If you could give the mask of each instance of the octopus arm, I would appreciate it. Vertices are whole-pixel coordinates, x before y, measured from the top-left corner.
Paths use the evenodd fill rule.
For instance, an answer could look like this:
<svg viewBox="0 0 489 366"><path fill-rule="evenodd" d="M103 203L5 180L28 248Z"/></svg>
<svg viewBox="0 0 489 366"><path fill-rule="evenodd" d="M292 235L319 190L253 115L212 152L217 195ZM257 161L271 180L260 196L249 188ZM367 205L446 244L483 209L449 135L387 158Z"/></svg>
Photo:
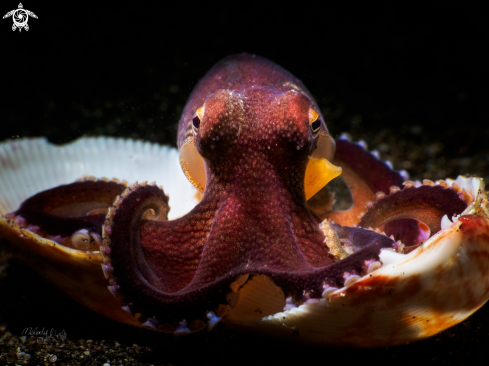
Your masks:
<svg viewBox="0 0 489 366"><path fill-rule="evenodd" d="M321 300L281 311L280 295L269 294L259 280L250 281L242 288L239 306L228 314L227 321L230 326L243 330L259 331L263 335L279 334L281 338L299 340L308 343L348 345L366 347L402 344L431 336L462 321L482 306L489 298L489 239L489 219L481 215L463 215L457 221L443 229L414 251L390 261L382 254L383 266L348 286L328 293ZM265 316L257 319L252 313L260 308Z"/></svg>
<svg viewBox="0 0 489 366"><path fill-rule="evenodd" d="M42 236L70 248L88 250L99 250L101 230L107 211L115 197L125 189L125 185L113 181L95 180L87 179L41 192L24 201L18 210L7 215L8 219L13 220L19 227Z"/></svg>
<svg viewBox="0 0 489 366"><path fill-rule="evenodd" d="M362 227L380 228L388 235L393 236L395 240L400 240L406 247L413 247L423 242L431 235L440 231L443 217L450 217L460 215L469 205L473 199L469 193L459 188L449 186L445 181L439 181L437 185L429 181L416 187L414 182L406 181L404 189L392 186L389 195L378 195L375 202L369 202L367 206L368 210L363 214L357 226Z"/></svg>
<svg viewBox="0 0 489 366"><path fill-rule="evenodd" d="M393 242L390 238L365 229L334 227L342 239L355 240L363 243L364 248L341 261L314 268L306 262L297 245L289 245L286 239L281 243L283 253L274 253L273 248L262 248L253 244L253 248L247 248L247 242L241 241L246 250L242 253L235 242L240 240L239 236L232 237L233 229L227 235L222 226L226 227L228 221L216 222L213 218L219 205L208 203L205 199L188 214L176 220L166 221L168 199L162 190L154 185L143 184L130 186L114 203L108 214L104 226L102 252L104 259L104 272L111 283L110 289L120 302L134 314L141 314L140 321L146 323L150 320L154 328L178 331L179 323L194 324L194 329L205 324L208 313L222 315L238 301L239 293L233 284L242 276L253 275L264 275L297 303L320 297L326 287L341 287L351 279L367 273L371 263L378 260L382 248L393 248ZM149 212L155 220L142 219ZM284 270L288 264L295 269Z"/></svg>
<svg viewBox="0 0 489 366"><path fill-rule="evenodd" d="M331 220L339 224L349 226L353 226L358 223L360 215L365 211L365 203L369 201L374 201L376 192L389 192L390 186L400 186L404 182L404 178L402 174L391 169L389 164L380 160L373 154L366 149L365 143L352 143L346 136L336 140L336 154L333 163L342 168L341 178L345 183L350 191L353 202L352 206L348 210L340 211L320 211L316 212L321 218Z"/></svg>

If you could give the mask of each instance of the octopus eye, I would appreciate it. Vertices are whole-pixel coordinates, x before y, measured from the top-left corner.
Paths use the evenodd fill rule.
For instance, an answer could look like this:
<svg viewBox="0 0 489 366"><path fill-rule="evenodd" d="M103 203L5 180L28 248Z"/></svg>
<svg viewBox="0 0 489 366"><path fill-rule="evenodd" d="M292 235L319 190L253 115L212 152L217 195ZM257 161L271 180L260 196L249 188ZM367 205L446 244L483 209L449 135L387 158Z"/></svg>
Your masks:
<svg viewBox="0 0 489 366"><path fill-rule="evenodd" d="M193 131L195 134L197 133L200 126L200 119L198 115L195 115L192 120L192 125Z"/></svg>
<svg viewBox="0 0 489 366"><path fill-rule="evenodd" d="M309 120L312 132L316 134L319 130L321 126L321 120L319 116L319 113L313 109L310 109L309 112Z"/></svg>
<svg viewBox="0 0 489 366"><path fill-rule="evenodd" d="M203 116L204 111L204 107L202 107L197 110L195 115L192 120L192 128L194 133L197 134L198 131L200 126L201 120Z"/></svg>

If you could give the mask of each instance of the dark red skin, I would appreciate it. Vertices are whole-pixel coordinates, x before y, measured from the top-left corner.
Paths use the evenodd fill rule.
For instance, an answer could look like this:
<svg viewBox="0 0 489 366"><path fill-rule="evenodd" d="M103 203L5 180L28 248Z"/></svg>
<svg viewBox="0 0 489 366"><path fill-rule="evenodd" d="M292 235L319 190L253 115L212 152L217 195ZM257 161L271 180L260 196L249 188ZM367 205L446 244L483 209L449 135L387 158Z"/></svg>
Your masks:
<svg viewBox="0 0 489 366"><path fill-rule="evenodd" d="M169 323L173 326L182 320L205 320L206 311L216 311L220 305L225 304L230 283L243 274L265 274L298 302L320 297L324 286L342 287L347 275L365 273L366 264L377 259L381 248L394 247L393 240L369 230L334 225L338 237L352 241L357 251L342 261L334 262L319 228L318 216L311 211L305 199L304 188L304 174L309 157L315 149L318 135L310 131L309 108L320 111L315 101L300 81L277 65L263 58L242 54L224 59L211 69L195 88L184 110L179 128L178 143L179 147L192 138L205 161L207 181L202 201L184 217L171 221L142 221L142 214L149 209L164 211L168 200L162 190L154 186L136 186L121 200L114 203L113 212L106 220L104 244L102 250L107 261L105 269L121 302L134 313L142 313L141 322L150 318L155 326ZM338 160L347 162L350 168L361 176L367 170L367 183L375 189L401 184L403 179L368 153L359 152L356 145L342 140ZM397 214L397 205L404 203L401 192L386 205L378 202L382 216L389 217L390 210ZM192 134L191 123L197 109L205 104L205 110L197 135ZM431 195L435 206L448 196L436 192ZM17 214L30 211L29 200ZM55 201L56 189L49 191L49 197ZM321 131L328 132L323 121ZM449 198L457 201L456 194ZM438 209L439 216L446 213ZM458 207L458 203L446 207Z"/></svg>
<svg viewBox="0 0 489 366"><path fill-rule="evenodd" d="M111 244L110 255L114 277L120 288L120 295L133 305L135 312L143 312L146 317L154 317L162 322L201 318L206 310L216 310L219 304L225 304L229 284L241 274L266 274L289 295L302 302L303 293L310 297L320 297L324 285L342 287L346 275L364 272L365 261L377 258L381 248L393 246L392 240L368 231L356 229L365 248L342 262L334 263L318 225L318 220L306 203L304 191L304 174L309 157L314 150L318 135L310 131L309 108L319 110L312 97L299 80L278 66L263 58L243 54L226 58L213 67L196 87L187 104L180 123L178 143L180 147L190 138L194 140L199 152L206 162L206 186L202 202L187 215L171 222L143 221L140 226L140 241L133 235L134 241L120 246L130 234L121 228L135 227L132 220L139 222L139 218L127 213L154 207L146 204L139 192L148 191L148 196L156 195L157 188L142 188L131 195L119 206L112 225ZM149 290L140 277L126 270L127 259L123 253L129 252L130 246L136 254L136 271L157 290ZM205 110L197 135L192 134L191 123L197 109L205 105Z"/></svg>

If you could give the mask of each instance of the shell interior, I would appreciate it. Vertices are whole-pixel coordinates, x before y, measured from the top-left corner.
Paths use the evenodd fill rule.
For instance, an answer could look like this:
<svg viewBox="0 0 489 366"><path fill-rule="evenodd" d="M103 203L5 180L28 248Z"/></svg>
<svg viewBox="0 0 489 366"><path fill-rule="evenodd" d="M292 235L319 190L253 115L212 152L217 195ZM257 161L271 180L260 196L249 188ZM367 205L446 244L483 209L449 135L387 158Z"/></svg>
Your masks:
<svg viewBox="0 0 489 366"><path fill-rule="evenodd" d="M98 178L114 178L132 183L145 181L154 182L164 187L165 193L170 195L172 209L169 214L169 219L180 217L192 209L198 202L197 191L187 180L180 167L177 149L148 142L102 137L96 138L80 138L71 143L59 146L51 144L44 138L29 138L3 142L0 146L0 215L16 210L25 199L41 191L64 184L69 184L86 175Z"/></svg>

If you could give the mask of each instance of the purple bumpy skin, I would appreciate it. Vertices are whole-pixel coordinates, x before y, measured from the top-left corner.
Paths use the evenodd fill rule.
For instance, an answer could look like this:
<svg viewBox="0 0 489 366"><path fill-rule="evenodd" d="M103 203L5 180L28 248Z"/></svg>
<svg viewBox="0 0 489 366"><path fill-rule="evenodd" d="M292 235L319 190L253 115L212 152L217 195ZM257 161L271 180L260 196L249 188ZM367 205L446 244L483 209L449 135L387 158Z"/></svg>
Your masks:
<svg viewBox="0 0 489 366"><path fill-rule="evenodd" d="M143 314L142 320L152 319L153 324L177 323L184 319L189 322L195 319L205 320L205 311L217 311L220 305L227 304L226 296L230 283L242 274L266 274L290 296L301 302L305 293L309 297L320 297L324 285L342 287L346 276L362 273L366 262L377 260L381 247L393 247L390 238L362 229L337 228L340 238L354 236L358 246L364 248L335 264L319 228L318 218L307 206L304 191L304 176L309 157L315 150L319 132L312 129L309 117L310 108L319 113L319 108L310 94L300 81L274 63L259 57L244 54L224 59L211 69L196 87L186 106L180 123L178 143L180 147L191 139L205 163L206 183L202 201L186 216L173 221L141 220L142 214L151 208L156 214L166 207L166 195L155 186L134 187L114 208L114 214L107 226L106 255L112 266L113 292L135 312ZM322 121L320 131L328 133ZM196 121L198 108L204 110Z"/></svg>

